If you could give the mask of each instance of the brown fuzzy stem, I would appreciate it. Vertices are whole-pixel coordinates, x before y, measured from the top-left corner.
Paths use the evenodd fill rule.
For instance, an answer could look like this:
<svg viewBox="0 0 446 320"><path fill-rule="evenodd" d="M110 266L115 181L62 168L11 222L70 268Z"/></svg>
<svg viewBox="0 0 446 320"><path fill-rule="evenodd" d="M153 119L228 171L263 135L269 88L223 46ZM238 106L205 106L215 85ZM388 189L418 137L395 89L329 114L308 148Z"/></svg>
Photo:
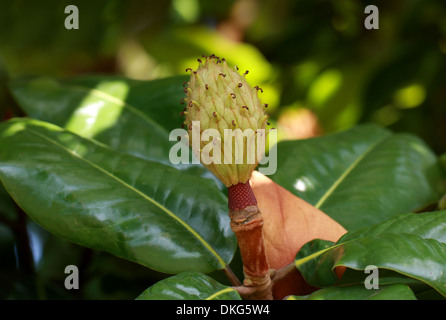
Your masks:
<svg viewBox="0 0 446 320"><path fill-rule="evenodd" d="M254 299L259 300L268 299L272 299L271 281L269 264L267 260L263 238L262 227L263 229L263 219L261 213L256 204L248 205L243 208L237 207L238 208L230 207L229 215L231 220L231 228L236 235L243 263L244 278L244 286L255 288L254 292L245 298L249 299ZM252 191L248 181L243 187L245 190L248 185L251 195ZM240 199L230 199L230 203L239 202Z"/></svg>

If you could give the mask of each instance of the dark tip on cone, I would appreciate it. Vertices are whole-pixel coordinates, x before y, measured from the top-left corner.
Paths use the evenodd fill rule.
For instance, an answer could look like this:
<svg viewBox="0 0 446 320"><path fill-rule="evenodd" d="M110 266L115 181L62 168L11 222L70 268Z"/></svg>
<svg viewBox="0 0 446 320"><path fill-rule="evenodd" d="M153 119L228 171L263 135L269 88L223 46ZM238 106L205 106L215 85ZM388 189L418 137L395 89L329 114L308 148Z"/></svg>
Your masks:
<svg viewBox="0 0 446 320"><path fill-rule="evenodd" d="M259 91L260 89L261 93L263 93L263 89L258 86L253 87L258 91Z"/></svg>

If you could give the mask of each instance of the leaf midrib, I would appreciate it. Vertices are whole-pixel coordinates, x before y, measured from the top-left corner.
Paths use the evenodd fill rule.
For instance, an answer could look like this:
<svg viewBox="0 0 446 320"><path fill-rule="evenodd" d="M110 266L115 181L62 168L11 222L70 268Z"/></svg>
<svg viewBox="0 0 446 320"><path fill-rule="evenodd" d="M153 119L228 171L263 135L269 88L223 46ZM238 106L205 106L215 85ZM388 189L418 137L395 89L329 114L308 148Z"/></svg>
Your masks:
<svg viewBox="0 0 446 320"><path fill-rule="evenodd" d="M346 178L359 164L365 157L369 154L383 141L389 137L385 136L372 143L362 154L361 153L358 157L340 176L339 178L335 180L328 190L326 191L315 205L319 210L326 200L333 194L336 189Z"/></svg>
<svg viewBox="0 0 446 320"><path fill-rule="evenodd" d="M113 96L103 91L96 89L92 88L84 87L80 85L66 84L60 84L60 86L64 87L68 90L86 92L98 96L98 97L109 101L125 108L136 115L136 116L140 117L150 125L156 127L164 133L167 134L169 133L167 129L158 124L158 123L136 107L128 103L123 100Z"/></svg>
<svg viewBox="0 0 446 320"><path fill-rule="evenodd" d="M363 238L361 237L358 238L350 239L341 243L336 244L330 247L320 250L302 258L294 260L294 264L297 270L301 266L309 261L317 258L321 255L327 252L335 249L341 246L344 246ZM417 278L414 274L410 274L402 270L398 269L394 267L378 267L381 269L385 269L397 272L408 277L416 280L425 283L430 286L442 295L446 297L445 293L441 291L434 285L425 279L418 277ZM437 242L440 244L446 245L446 244L441 242L436 239L425 238L420 236L416 234L409 233L408 235L418 236L422 240L429 240ZM379 238L383 234L392 234L399 235L405 233L395 233L391 232L387 233L385 232L373 236L369 236L369 238ZM359 270L345 264L339 264L338 262L333 264L333 268L341 266L346 267L352 269Z"/></svg>
<svg viewBox="0 0 446 320"><path fill-rule="evenodd" d="M175 220L197 239L211 254L215 256L219 264L224 268L226 267L226 264L222 258L218 254L197 232L181 219L168 209L153 199L149 197L141 191L130 185L124 181L92 162L55 141L49 138L37 131L29 128L26 128L45 140L51 143L60 148L72 156L86 163L97 170L120 183L124 186L150 202L159 208L168 215Z"/></svg>
<svg viewBox="0 0 446 320"><path fill-rule="evenodd" d="M222 289L216 292L209 296L210 297L205 298L205 300L213 300L217 297L224 294L228 292L237 292L236 290L230 287L229 287Z"/></svg>

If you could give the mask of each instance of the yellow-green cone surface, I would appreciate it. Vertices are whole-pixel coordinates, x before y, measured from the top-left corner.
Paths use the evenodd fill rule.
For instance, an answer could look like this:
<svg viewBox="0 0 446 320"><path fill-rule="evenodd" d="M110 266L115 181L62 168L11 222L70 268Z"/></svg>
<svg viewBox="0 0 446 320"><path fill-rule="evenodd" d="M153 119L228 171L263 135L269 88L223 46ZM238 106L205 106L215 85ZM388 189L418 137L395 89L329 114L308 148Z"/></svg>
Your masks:
<svg viewBox="0 0 446 320"><path fill-rule="evenodd" d="M189 143L193 146L193 127L199 127L200 138L206 129L216 129L221 137L210 137L199 142L200 151L210 149L210 143L221 150L221 162L214 161L207 163L200 158L201 162L218 178L228 187L240 183L244 183L249 180L253 171L257 166L260 159L257 153L262 147L258 144L260 140L266 141L266 135L267 116L264 110L266 105L262 104L258 96L262 89L258 87L251 87L245 79L245 74L241 75L236 67L230 68L225 60L213 55L199 59L199 66L196 71L191 70L191 78L185 89L186 94L184 111L185 119L184 123L189 135ZM236 145L235 138L229 139L228 133L232 132L224 129L239 129L237 134L250 132L254 135L245 134L247 138L243 138L243 144ZM226 154L224 145L233 141L232 154ZM237 162L235 151L239 145L239 151L243 150L243 162L239 156ZM255 144L255 150L251 149ZM214 154L213 150L210 155Z"/></svg>

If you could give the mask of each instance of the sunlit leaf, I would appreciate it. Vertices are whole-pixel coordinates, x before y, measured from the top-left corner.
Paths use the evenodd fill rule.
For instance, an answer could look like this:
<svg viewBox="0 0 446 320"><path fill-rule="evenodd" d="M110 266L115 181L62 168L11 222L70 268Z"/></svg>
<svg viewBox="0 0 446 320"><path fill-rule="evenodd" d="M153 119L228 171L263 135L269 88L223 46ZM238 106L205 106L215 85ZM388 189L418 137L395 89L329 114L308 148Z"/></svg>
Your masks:
<svg viewBox="0 0 446 320"><path fill-rule="evenodd" d="M242 300L235 289L221 284L216 281L212 278L203 274L196 272L185 272L160 281L149 288L139 295L136 299L139 300Z"/></svg>
<svg viewBox="0 0 446 320"><path fill-rule="evenodd" d="M174 273L191 270L206 272L224 268L231 260L235 250L235 239L229 225L227 210L227 199L209 180L187 174L165 165L114 151L91 140L85 139L51 124L29 119L16 119L0 125L0 179L6 189L23 210L44 228L57 235L84 246L109 252L159 271Z"/></svg>
<svg viewBox="0 0 446 320"><path fill-rule="evenodd" d="M435 154L417 137L404 134L393 134L389 131L372 125L365 125L342 132L311 139L279 142L277 146L278 171L270 177L277 183L326 213L350 231L384 220L394 215L419 209L438 200L438 189L443 175L439 167Z"/></svg>
<svg viewBox="0 0 446 320"><path fill-rule="evenodd" d="M419 281L433 288L442 295L446 296L446 245L445 241L446 211L438 211L421 214L406 214L395 217L370 227L364 228L356 232L345 234L335 245L321 240L315 240L306 244L296 256L295 265L308 282L318 287L324 287L333 285L339 282L339 277L334 273L335 268L344 267L355 270L364 270L369 266L375 266L380 269L393 271L403 277L408 277ZM345 273L342 277L342 283L349 283L349 280L357 281L357 279L350 279Z"/></svg>
<svg viewBox="0 0 446 320"><path fill-rule="evenodd" d="M145 159L158 161L170 165L169 156L169 150L175 142L169 141L169 132L173 129L180 127L182 121L179 113L181 109L180 100L184 96L182 85L187 77L174 77L162 80L146 81L141 81L115 76L88 76L62 81L44 77L27 80L16 81L9 85L16 100L29 116L41 120L53 123L86 138L92 138L107 145L113 149L141 157Z"/></svg>
<svg viewBox="0 0 446 320"><path fill-rule="evenodd" d="M414 294L408 286L401 284L396 284L392 285L382 286L377 289L367 289L364 285L340 286L339 287L335 286L321 289L307 296L289 296L286 300L417 300Z"/></svg>

